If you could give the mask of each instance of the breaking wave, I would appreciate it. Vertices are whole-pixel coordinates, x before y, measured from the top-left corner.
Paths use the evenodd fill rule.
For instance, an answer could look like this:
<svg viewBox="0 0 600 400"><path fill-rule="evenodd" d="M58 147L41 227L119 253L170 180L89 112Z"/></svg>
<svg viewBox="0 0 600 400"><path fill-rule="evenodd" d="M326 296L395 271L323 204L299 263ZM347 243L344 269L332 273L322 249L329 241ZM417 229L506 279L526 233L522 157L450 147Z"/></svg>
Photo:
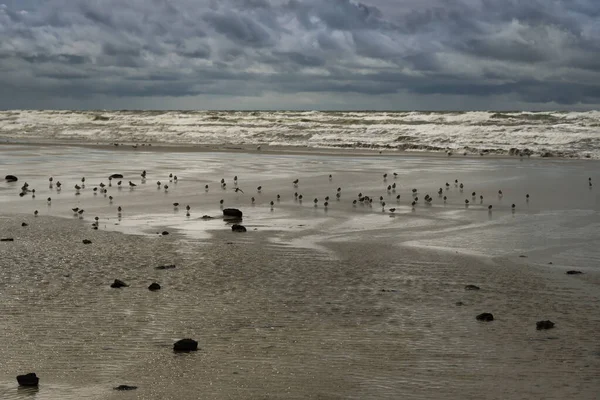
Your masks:
<svg viewBox="0 0 600 400"><path fill-rule="evenodd" d="M525 155L600 159L600 112L389 112L256 111L252 112L229 111L4 111L0 113L0 140L7 142L32 141L75 141L87 143L140 143L194 145L267 145L330 148L387 149L409 151L431 151L465 153Z"/></svg>

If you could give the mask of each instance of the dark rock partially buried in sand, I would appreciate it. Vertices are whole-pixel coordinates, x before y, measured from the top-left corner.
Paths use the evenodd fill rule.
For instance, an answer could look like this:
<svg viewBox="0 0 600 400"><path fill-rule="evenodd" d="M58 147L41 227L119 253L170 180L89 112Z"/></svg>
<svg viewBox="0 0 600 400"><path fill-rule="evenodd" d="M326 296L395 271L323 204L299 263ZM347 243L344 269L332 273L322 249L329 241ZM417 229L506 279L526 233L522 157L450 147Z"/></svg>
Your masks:
<svg viewBox="0 0 600 400"><path fill-rule="evenodd" d="M555 324L552 321L548 320L542 320L544 321L540 321L536 322L536 329L539 330L545 330L554 328Z"/></svg>
<svg viewBox="0 0 600 400"><path fill-rule="evenodd" d="M88 239L84 239L82 242L82 243L88 245L86 244L91 244L92 242L92 241Z"/></svg>
<svg viewBox="0 0 600 400"><path fill-rule="evenodd" d="M110 174L109 179L122 179L124 176L121 174L116 173L111 175Z"/></svg>
<svg viewBox="0 0 600 400"><path fill-rule="evenodd" d="M118 386L113 388L114 390L121 391L128 391L137 389L137 386L121 385Z"/></svg>
<svg viewBox="0 0 600 400"><path fill-rule="evenodd" d="M565 273L568 275L574 275L583 274L583 272L578 270L570 270Z"/></svg>
<svg viewBox="0 0 600 400"><path fill-rule="evenodd" d="M163 265L156 267L155 268L155 269L160 270L172 269L176 268L176 265L174 264L171 264L167 265Z"/></svg>
<svg viewBox="0 0 600 400"><path fill-rule="evenodd" d="M243 215L242 211L238 210L240 209L231 208L227 208L223 210L223 216L226 217L241 219Z"/></svg>
<svg viewBox="0 0 600 400"><path fill-rule="evenodd" d="M476 316L476 319L480 321L484 321L489 322L494 320L493 314L489 313L483 313Z"/></svg>
<svg viewBox="0 0 600 400"><path fill-rule="evenodd" d="M169 235L169 232L167 231L162 231L161 234L162 235L164 236Z"/></svg>
<svg viewBox="0 0 600 400"><path fill-rule="evenodd" d="M156 291L161 289L161 287L158 283L154 282L153 283L149 285L148 289L151 291Z"/></svg>
<svg viewBox="0 0 600 400"><path fill-rule="evenodd" d="M0 242L10 242L14 241L14 238L2 238L1 237Z"/></svg>
<svg viewBox="0 0 600 400"><path fill-rule="evenodd" d="M243 225L235 224L233 225L232 226L232 231L237 232L247 232L247 230Z"/></svg>
<svg viewBox="0 0 600 400"><path fill-rule="evenodd" d="M18 382L19 385L22 386L33 387L38 386L39 382L39 378L37 377L35 373L27 373L29 374L19 375L16 378Z"/></svg>
<svg viewBox="0 0 600 400"><path fill-rule="evenodd" d="M21 226L23 227L27 227L29 225L27 223L23 222L22 222Z"/></svg>
<svg viewBox="0 0 600 400"><path fill-rule="evenodd" d="M173 348L174 352L186 352L197 351L198 349L198 342L192 339L186 338L187 339L182 339L174 343Z"/></svg>
<svg viewBox="0 0 600 400"><path fill-rule="evenodd" d="M14 182L18 181L18 177L17 177L13 175L6 175L5 178L6 181L9 182Z"/></svg>
<svg viewBox="0 0 600 400"><path fill-rule="evenodd" d="M475 285L470 284L465 286L465 290L480 290L480 287L479 287Z"/></svg>
<svg viewBox="0 0 600 400"><path fill-rule="evenodd" d="M130 285L128 285L124 282L118 279L115 279L113 283L109 286L112 288L118 288L127 287Z"/></svg>

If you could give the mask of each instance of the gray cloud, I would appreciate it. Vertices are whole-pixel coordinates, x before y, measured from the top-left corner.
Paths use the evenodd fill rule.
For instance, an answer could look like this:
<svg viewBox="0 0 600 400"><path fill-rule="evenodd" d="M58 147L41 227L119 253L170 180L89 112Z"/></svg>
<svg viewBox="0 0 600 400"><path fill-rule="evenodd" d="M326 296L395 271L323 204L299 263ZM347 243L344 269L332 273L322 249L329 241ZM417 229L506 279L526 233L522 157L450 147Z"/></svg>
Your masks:
<svg viewBox="0 0 600 400"><path fill-rule="evenodd" d="M32 107L53 107L58 97L66 99L59 103L109 108L117 98L120 107L129 100L131 109L153 103L143 99L154 98L180 105L192 96L188 107L197 107L198 98L253 98L274 108L282 107L277 97L294 98L292 94L303 94L298 106L306 106L306 95L324 103L313 104L315 108L334 108L352 93L369 108L374 103L390 108L419 96L419 107L446 108L440 99L455 96L477 99L464 102L490 108L506 103L505 108L514 108L515 100L532 108L558 105L567 108L597 108L600 104L600 39L600 4L595 0L529 0L423 0L417 3L410 0L321 0L129 0L29 0L0 6L0 85L6 89L0 95L1 108L25 107L30 95Z"/></svg>

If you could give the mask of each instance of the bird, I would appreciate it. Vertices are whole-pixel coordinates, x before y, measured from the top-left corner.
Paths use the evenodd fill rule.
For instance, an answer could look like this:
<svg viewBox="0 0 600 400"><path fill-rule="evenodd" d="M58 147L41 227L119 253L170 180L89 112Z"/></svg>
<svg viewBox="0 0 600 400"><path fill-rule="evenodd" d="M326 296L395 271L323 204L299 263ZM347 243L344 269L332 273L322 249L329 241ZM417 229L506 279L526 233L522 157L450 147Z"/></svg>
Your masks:
<svg viewBox="0 0 600 400"><path fill-rule="evenodd" d="M383 176L383 177L384 182L387 178L387 173L384 173Z"/></svg>
<svg viewBox="0 0 600 400"><path fill-rule="evenodd" d="M129 181L129 184L130 188L136 187L137 185L131 181Z"/></svg>
<svg viewBox="0 0 600 400"><path fill-rule="evenodd" d="M503 194L502 190L498 190L498 197L502 197L503 195Z"/></svg>
<svg viewBox="0 0 600 400"><path fill-rule="evenodd" d="M395 171L393 174L394 178L397 178L398 175Z"/></svg>
<svg viewBox="0 0 600 400"><path fill-rule="evenodd" d="M179 204L180 203L177 202L173 203L174 208L178 208Z"/></svg>
<svg viewBox="0 0 600 400"><path fill-rule="evenodd" d="M186 211L188 211L188 213L191 209L192 208L188 205L186 205Z"/></svg>
<svg viewBox="0 0 600 400"><path fill-rule="evenodd" d="M76 208L72 208L72 210L75 214L76 213L80 210L79 209L78 207L74 207Z"/></svg>
<svg viewBox="0 0 600 400"><path fill-rule="evenodd" d="M109 196L109 201L111 204L113 200L113 196Z"/></svg>
<svg viewBox="0 0 600 400"><path fill-rule="evenodd" d="M177 175L174 175L173 179L175 184L176 182L177 184L178 179Z"/></svg>
<svg viewBox="0 0 600 400"><path fill-rule="evenodd" d="M157 183L158 188L160 188L161 184L160 180L159 182L158 180Z"/></svg>
<svg viewBox="0 0 600 400"><path fill-rule="evenodd" d="M445 203L447 200L447 196L444 196L443 199Z"/></svg>
<svg viewBox="0 0 600 400"><path fill-rule="evenodd" d="M224 199L221 199L219 202L221 206L224 204Z"/></svg>
<svg viewBox="0 0 600 400"><path fill-rule="evenodd" d="M122 207L120 206L119 205L117 209L118 213L121 213L122 211Z"/></svg>
<svg viewBox="0 0 600 400"><path fill-rule="evenodd" d="M468 205L469 204L469 200L467 199L465 199L465 204Z"/></svg>
<svg viewBox="0 0 600 400"><path fill-rule="evenodd" d="M146 170L143 170L141 174L142 179L145 179L147 175L147 174Z"/></svg>
<svg viewBox="0 0 600 400"><path fill-rule="evenodd" d="M316 207L318 203L318 199L316 197L313 201L313 202L315 206Z"/></svg>
<svg viewBox="0 0 600 400"><path fill-rule="evenodd" d="M274 204L274 202L272 201L270 201L271 210L273 208Z"/></svg>
<svg viewBox="0 0 600 400"><path fill-rule="evenodd" d="M488 209L491 213L492 207L492 205L489 205L488 208Z"/></svg>
<svg viewBox="0 0 600 400"><path fill-rule="evenodd" d="M172 182L173 180L173 175L171 172L169 175L169 181Z"/></svg>
<svg viewBox="0 0 600 400"><path fill-rule="evenodd" d="M295 179L293 182L293 186L296 187L298 186L299 180L300 179Z"/></svg>
<svg viewBox="0 0 600 400"><path fill-rule="evenodd" d="M329 179L330 181L334 178L333 177L330 173L329 175Z"/></svg>
<svg viewBox="0 0 600 400"><path fill-rule="evenodd" d="M251 203L254 204L255 203L255 199L253 196L251 199Z"/></svg>
<svg viewBox="0 0 600 400"><path fill-rule="evenodd" d="M209 186L207 183L205 186L205 191L208 191L209 190Z"/></svg>
<svg viewBox="0 0 600 400"><path fill-rule="evenodd" d="M336 194L336 199L339 200L341 196L341 193L339 192L337 193Z"/></svg>
<svg viewBox="0 0 600 400"><path fill-rule="evenodd" d="M472 197L476 197L476 192L472 192Z"/></svg>
<svg viewBox="0 0 600 400"><path fill-rule="evenodd" d="M244 193L242 189L237 187L233 190L237 193L238 192Z"/></svg>
<svg viewBox="0 0 600 400"><path fill-rule="evenodd" d="M278 194L276 195L277 201L280 201L281 197L280 194Z"/></svg>
<svg viewBox="0 0 600 400"><path fill-rule="evenodd" d="M51 197L48 197L47 200L47 201L50 205L51 201Z"/></svg>
<svg viewBox="0 0 600 400"><path fill-rule="evenodd" d="M168 192L169 186L165 184L164 187L164 191L167 192Z"/></svg>
<svg viewBox="0 0 600 400"><path fill-rule="evenodd" d="M516 207L517 206L513 203L511 206L512 209L514 210Z"/></svg>
<svg viewBox="0 0 600 400"><path fill-rule="evenodd" d="M35 210L34 212L34 216L37 216L39 212L37 211L39 210Z"/></svg>
<svg viewBox="0 0 600 400"><path fill-rule="evenodd" d="M303 198L303 196L301 193L298 197L298 200L301 202Z"/></svg>
<svg viewBox="0 0 600 400"><path fill-rule="evenodd" d="M354 205L352 206L356 206L357 202L357 201L358 200L354 199L352 204Z"/></svg>
<svg viewBox="0 0 600 400"><path fill-rule="evenodd" d="M324 203L324 207L327 208L329 204L328 201L325 201Z"/></svg>
<svg viewBox="0 0 600 400"><path fill-rule="evenodd" d="M118 181L117 183L118 187L121 187L122 181Z"/></svg>
<svg viewBox="0 0 600 400"><path fill-rule="evenodd" d="M78 213L81 217L83 215L84 211L84 209L80 209L77 211L77 215Z"/></svg>
<svg viewBox="0 0 600 400"><path fill-rule="evenodd" d="M74 187L78 192L81 188L82 187L77 184L75 184Z"/></svg>
<svg viewBox="0 0 600 400"><path fill-rule="evenodd" d="M529 200L530 196L531 195L527 194L526 195L527 202Z"/></svg>
<svg viewBox="0 0 600 400"><path fill-rule="evenodd" d="M262 188L262 186L258 186L257 189L258 192L261 192Z"/></svg>
<svg viewBox="0 0 600 400"><path fill-rule="evenodd" d="M60 181L57 181L56 186L58 191L60 191L62 185Z"/></svg>

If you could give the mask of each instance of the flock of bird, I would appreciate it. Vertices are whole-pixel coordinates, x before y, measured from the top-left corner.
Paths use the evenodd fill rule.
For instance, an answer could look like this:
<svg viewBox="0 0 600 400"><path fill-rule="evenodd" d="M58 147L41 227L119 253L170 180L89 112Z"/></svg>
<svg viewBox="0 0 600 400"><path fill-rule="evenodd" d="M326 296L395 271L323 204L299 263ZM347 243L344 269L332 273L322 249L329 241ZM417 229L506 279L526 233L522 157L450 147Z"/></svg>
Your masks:
<svg viewBox="0 0 600 400"><path fill-rule="evenodd" d="M108 195L109 188L113 187L113 180L119 179L116 183L117 190L121 190L124 186L128 186L130 190L134 190L138 185L130 180L127 185L123 185L122 174L114 174L108 177L108 184L101 183L91 189L94 195L100 194L108 198L109 204L113 204L114 199L112 195ZM395 182L387 185L388 173L383 174L384 189L392 202L395 200L395 204L401 204L401 195L396 193L398 186ZM352 207L363 206L373 207L377 202L377 198L361 193L352 201ZM378 202L382 212L396 213L397 207L388 207L385 196L379 195ZM464 200L465 208L479 200L479 204L483 205L484 197L481 193L477 198L477 192L473 191L470 198ZM446 182L445 187L440 187L437 191L438 197L445 205L449 198L445 193L450 190L451 184ZM419 192L418 188L412 188L409 203L413 210L419 205ZM314 207L318 207L321 202L324 209L329 208L331 199L329 195L322 199L316 198L312 199ZM28 194L35 198L36 193L35 189L31 189L26 181L21 188L19 195L22 197ZM59 192L63 189L60 181L54 182L54 177L49 177L49 189ZM77 197L86 186L86 180L84 176L80 182L74 185L75 194ZM238 178L236 175L233 179L233 193L245 193L238 185ZM156 181L157 189L168 193L169 186L166 182ZM83 218L85 210L79 207L73 207L72 211L74 215ZM296 191L293 196L295 202L302 203L304 199L303 194ZM463 194L465 187L457 178L453 184ZM425 205L432 205L434 199L427 193L423 199ZM177 184L179 178L171 173L168 177L168 183ZM335 194L335 200L340 201L342 197L342 187L337 187ZM276 203L281 201L281 195L277 194L276 199L268 202L272 210ZM147 179L147 170L141 173L141 184L145 184ZM219 182L222 190L227 190L227 183L223 177ZM117 218L122 218L123 206L117 206ZM299 178L292 181L293 188L298 189L300 182ZM98 229L99 217L96 216L92 225L94 229ZM185 207L187 217L191 215L191 207L188 203ZM257 194L262 193L263 187L259 185L256 189ZM175 201L172 206L177 210L181 204ZM226 200L221 199L218 203L222 209ZM502 190L498 190L497 197L502 199L503 195ZM257 197L251 196L250 203L254 205ZM398 173L392 173L393 180L398 179ZM588 186L592 188L592 181L591 176L588 180ZM528 203L531 195L525 194L525 199ZM52 203L52 198L48 196L47 201L48 205ZM487 210L491 213L493 207L490 203ZM206 192L210 191L207 183L204 188ZM39 210L34 210L34 216L39 215ZM333 177L330 173L328 181L333 181ZM513 202L511 209L515 211L516 206Z"/></svg>

